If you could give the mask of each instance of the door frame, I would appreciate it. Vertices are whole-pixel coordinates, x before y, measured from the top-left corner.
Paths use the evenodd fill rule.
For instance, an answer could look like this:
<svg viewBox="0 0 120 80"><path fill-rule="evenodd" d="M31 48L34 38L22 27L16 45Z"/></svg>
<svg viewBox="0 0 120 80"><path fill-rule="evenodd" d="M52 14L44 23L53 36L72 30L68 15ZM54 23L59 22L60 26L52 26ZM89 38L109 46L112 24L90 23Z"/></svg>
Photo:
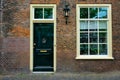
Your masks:
<svg viewBox="0 0 120 80"><path fill-rule="evenodd" d="M53 61L54 65L53 63L54 69L54 71L52 72L48 72L50 71L46 72L39 71L36 73L52 73L56 72L56 4L30 4L30 71L33 72L33 59L34 61L33 56L33 26L34 28L33 23L54 23L54 35L53 33L54 37L54 45L53 46L54 48L53 55L54 53L53 57L54 55L53 59L54 57ZM48 8L51 7L53 8L53 19L34 19L34 8L38 8L41 7L39 8L43 7L41 8L48 7Z"/></svg>

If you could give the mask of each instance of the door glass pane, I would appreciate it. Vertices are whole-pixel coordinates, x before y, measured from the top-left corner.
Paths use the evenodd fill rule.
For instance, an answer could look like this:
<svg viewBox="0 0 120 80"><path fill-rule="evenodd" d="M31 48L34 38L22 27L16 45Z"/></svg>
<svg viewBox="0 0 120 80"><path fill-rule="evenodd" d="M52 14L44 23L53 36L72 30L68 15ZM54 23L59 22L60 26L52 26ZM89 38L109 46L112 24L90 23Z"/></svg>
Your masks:
<svg viewBox="0 0 120 80"><path fill-rule="evenodd" d="M80 31L88 31L88 21L80 21Z"/></svg>
<svg viewBox="0 0 120 80"><path fill-rule="evenodd" d="M90 44L90 55L98 55L98 45L96 44Z"/></svg>
<svg viewBox="0 0 120 80"><path fill-rule="evenodd" d="M42 19L43 17L43 8L35 8L34 11L34 18L37 19Z"/></svg>
<svg viewBox="0 0 120 80"><path fill-rule="evenodd" d="M53 9L51 8L44 8L44 18L47 19L52 19L53 17Z"/></svg>
<svg viewBox="0 0 120 80"><path fill-rule="evenodd" d="M95 8L90 8L90 18L96 19L97 17L98 19L98 8L97 8L93 7Z"/></svg>
<svg viewBox="0 0 120 80"><path fill-rule="evenodd" d="M98 33L96 32L91 32L90 35L90 43L97 43L98 41Z"/></svg>
<svg viewBox="0 0 120 80"><path fill-rule="evenodd" d="M106 32L102 33L104 32L100 33L99 34L99 42L102 43L107 43L107 33Z"/></svg>
<svg viewBox="0 0 120 80"><path fill-rule="evenodd" d="M99 8L99 18L107 18L107 13L108 15L107 11L107 7L103 7Z"/></svg>
<svg viewBox="0 0 120 80"><path fill-rule="evenodd" d="M107 31L107 21L99 21L99 31Z"/></svg>
<svg viewBox="0 0 120 80"><path fill-rule="evenodd" d="M97 25L97 21L90 21L89 30L92 31L97 31L97 27L98 29Z"/></svg>
<svg viewBox="0 0 120 80"><path fill-rule="evenodd" d="M102 55L107 55L107 45L105 44L100 44L99 47L99 54Z"/></svg>
<svg viewBox="0 0 120 80"><path fill-rule="evenodd" d="M88 18L88 8L80 8L80 18Z"/></svg>
<svg viewBox="0 0 120 80"><path fill-rule="evenodd" d="M80 43L88 43L88 33L80 33Z"/></svg>
<svg viewBox="0 0 120 80"><path fill-rule="evenodd" d="M80 47L80 55L88 55L88 44L81 44Z"/></svg>

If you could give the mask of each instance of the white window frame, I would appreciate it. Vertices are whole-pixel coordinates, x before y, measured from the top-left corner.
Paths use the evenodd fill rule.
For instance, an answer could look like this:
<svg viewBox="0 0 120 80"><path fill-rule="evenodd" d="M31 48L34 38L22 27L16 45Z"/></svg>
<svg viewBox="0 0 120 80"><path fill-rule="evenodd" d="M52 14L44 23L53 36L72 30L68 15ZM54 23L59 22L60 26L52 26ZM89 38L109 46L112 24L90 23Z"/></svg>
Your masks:
<svg viewBox="0 0 120 80"><path fill-rule="evenodd" d="M77 23L76 30L76 36L77 34L76 38L77 42L76 40L76 50L77 48L76 52L77 50L76 59L114 59L112 56L112 15L111 4L77 4L76 7L76 25ZM108 51L107 55L80 55L80 7L89 7L87 8L92 7L108 7L108 15L107 13L108 16L107 21L108 19L108 23L107 27L109 26L109 28L107 28L107 39L108 40L107 43L107 53Z"/></svg>
<svg viewBox="0 0 120 80"><path fill-rule="evenodd" d="M54 67L54 71L52 72L41 72L37 71L39 72L33 72L36 73L51 73L56 72L56 4L31 4L30 7L30 69L32 73L33 71L33 26L34 28L33 23L54 23L54 53L53 57L54 55L53 59L54 57L53 61L54 65L53 63ZM53 8L53 19L35 19L34 16L34 8Z"/></svg>
<svg viewBox="0 0 120 80"><path fill-rule="evenodd" d="M53 15L55 15L53 6L51 5L53 4L49 4L47 5L42 4L39 6L36 5L33 9L33 20L36 20L34 21L38 20L43 21L43 20L47 20L51 21L55 19L55 16ZM35 19L34 17L34 13L35 15L34 10L36 8L43 8L43 18L41 19ZM53 12L52 17L54 18L49 19L45 19L44 16L44 9L47 8L53 8ZM48 7L48 5L49 5L49 6Z"/></svg>

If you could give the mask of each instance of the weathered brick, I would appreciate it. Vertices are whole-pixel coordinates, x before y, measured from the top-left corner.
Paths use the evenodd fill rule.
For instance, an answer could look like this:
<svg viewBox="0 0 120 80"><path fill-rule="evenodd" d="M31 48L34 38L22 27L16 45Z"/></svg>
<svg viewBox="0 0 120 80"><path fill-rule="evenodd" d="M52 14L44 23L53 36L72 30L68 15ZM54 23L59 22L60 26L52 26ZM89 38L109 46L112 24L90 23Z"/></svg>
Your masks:
<svg viewBox="0 0 120 80"><path fill-rule="evenodd" d="M119 55L120 49L120 35L119 37L120 31L120 15L119 17L120 11L120 1L118 0L66 0L69 3L70 7L70 15L68 20L68 24L66 26L65 21L63 9L65 4L65 0L15 0L4 0L5 9L9 8L8 9L8 11L6 10L4 10L3 21L3 23L8 24L3 28L8 31L2 31L8 35L7 38L4 38L2 43L1 40L3 50L6 54L7 57L7 53L11 54L12 60L10 57L11 61L15 61L14 65L10 67L17 68L23 68L28 69L29 67L29 61L30 53L29 49L30 43L29 45L30 35L30 20L29 22L30 16L30 4L57 4L57 48L57 71L60 72L80 72L84 71L101 72L112 71L116 70L120 70L120 53ZM76 4L92 4L112 4L112 34L113 36L112 37L113 45L112 45L114 60L77 60L75 59L76 55ZM15 57L14 55L15 53L16 55ZM10 66L8 65L6 64L6 66Z"/></svg>

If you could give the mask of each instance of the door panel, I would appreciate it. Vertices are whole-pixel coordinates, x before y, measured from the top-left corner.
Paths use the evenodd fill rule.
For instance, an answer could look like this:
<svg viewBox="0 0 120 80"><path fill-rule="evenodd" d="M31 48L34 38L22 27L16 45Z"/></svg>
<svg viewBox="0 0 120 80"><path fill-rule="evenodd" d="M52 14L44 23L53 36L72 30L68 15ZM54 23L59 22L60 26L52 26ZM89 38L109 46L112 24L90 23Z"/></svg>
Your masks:
<svg viewBox="0 0 120 80"><path fill-rule="evenodd" d="M33 33L34 37L33 44L34 48L33 53L34 51L33 55L34 53L33 58L33 71L53 71L54 67L53 65L54 63L54 59L53 61L54 57L54 46L53 48L54 42L54 24L52 23L34 23L34 35Z"/></svg>

